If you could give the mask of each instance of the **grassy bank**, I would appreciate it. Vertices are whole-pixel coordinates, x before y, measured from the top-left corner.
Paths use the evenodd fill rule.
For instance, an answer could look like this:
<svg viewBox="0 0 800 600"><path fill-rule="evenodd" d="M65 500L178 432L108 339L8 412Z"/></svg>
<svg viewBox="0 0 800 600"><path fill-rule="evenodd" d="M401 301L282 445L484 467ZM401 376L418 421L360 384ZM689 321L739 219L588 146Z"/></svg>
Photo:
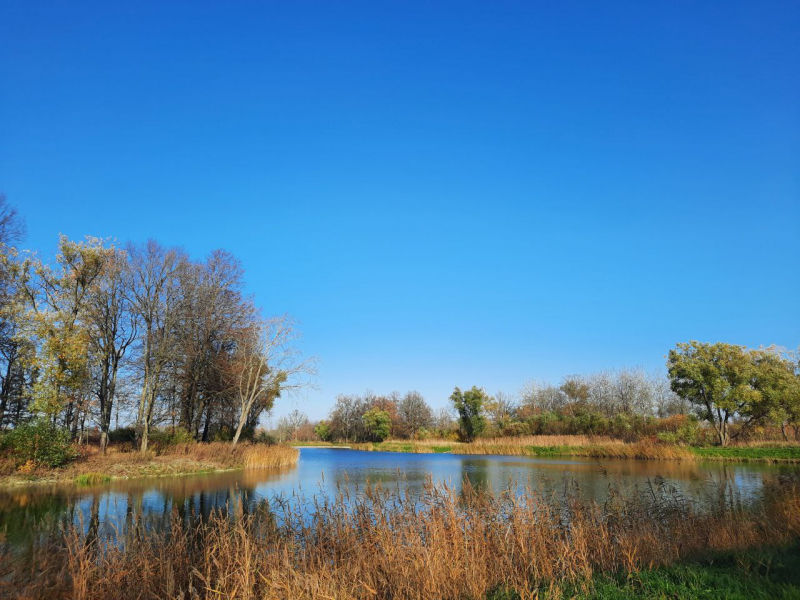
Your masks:
<svg viewBox="0 0 800 600"><path fill-rule="evenodd" d="M786 547L770 546L735 552L717 553L703 559L687 560L675 565L631 573L601 574L594 577L589 582L568 584L552 596L580 599L626 600L678 598L684 600L742 600L795 599L800 598L800 545L796 542ZM522 595L501 587L487 594L487 600L521 600ZM552 597L545 592L542 598Z"/></svg>
<svg viewBox="0 0 800 600"><path fill-rule="evenodd" d="M526 436L517 438L480 439L470 443L435 440L418 441L392 440L380 443L353 444L352 448L361 450L418 453L442 453L488 455L509 455L543 457L577 457L601 459L683 460L719 460L800 463L800 444L772 444L760 446L745 445L722 448L718 447L690 447L671 444L646 442L627 443L609 438L584 436Z"/></svg>
<svg viewBox="0 0 800 600"><path fill-rule="evenodd" d="M418 502L387 502L387 491L369 487L359 497L311 501L308 512L283 502L278 519L263 506L255 512L232 508L235 518L217 513L207 522L174 519L165 531L136 529L114 538L99 538L97 528L69 528L22 558L0 557L0 593L10 597L95 599L104 598L335 598L339 600L407 598L547 598L718 597L798 597L800 590L792 576L797 542L800 535L800 494L790 483L768 489L763 504L747 509L725 502L703 509L658 488L653 495L615 496L602 505L581 499L576 493L556 500L528 490L524 494L483 492L466 485L461 492L429 485ZM770 544L772 551L753 550Z"/></svg>
<svg viewBox="0 0 800 600"><path fill-rule="evenodd" d="M85 485L126 478L171 476L249 468L290 466L297 463L299 452L289 446L242 443L233 447L228 443L203 443L195 443L172 445L144 454L134 451L123 451L111 446L105 456L95 447L86 448L80 458L60 468L55 468L7 469L4 475L0 477L0 486L19 485L42 482L60 482L73 481Z"/></svg>

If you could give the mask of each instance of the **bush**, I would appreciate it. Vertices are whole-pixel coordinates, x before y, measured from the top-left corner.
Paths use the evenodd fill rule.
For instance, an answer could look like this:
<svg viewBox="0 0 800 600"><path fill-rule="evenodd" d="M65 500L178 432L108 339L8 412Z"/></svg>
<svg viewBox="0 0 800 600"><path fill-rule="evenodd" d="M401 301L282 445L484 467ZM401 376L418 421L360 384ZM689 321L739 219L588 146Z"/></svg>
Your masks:
<svg viewBox="0 0 800 600"><path fill-rule="evenodd" d="M265 431L266 430L261 429L256 432L253 437L252 440L253 443L271 445L277 444L276 438Z"/></svg>
<svg viewBox="0 0 800 600"><path fill-rule="evenodd" d="M109 442L113 444L135 443L136 439L136 430L132 427L123 427L110 431L108 435Z"/></svg>
<svg viewBox="0 0 800 600"><path fill-rule="evenodd" d="M320 421L314 428L314 433L320 441L326 442L331 441L331 433L329 425L326 421Z"/></svg>
<svg viewBox="0 0 800 600"><path fill-rule="evenodd" d="M673 431L662 432L657 435L659 441L670 443L688 445L697 445L701 440L702 428L696 419L687 419Z"/></svg>
<svg viewBox="0 0 800 600"><path fill-rule="evenodd" d="M77 455L71 444L69 432L59 428L45 420L38 420L18 426L6 434L2 440L3 449L10 454L17 466L31 463L40 466L45 466L53 468L62 466L73 460Z"/></svg>
<svg viewBox="0 0 800 600"><path fill-rule="evenodd" d="M227 442L232 441L234 435L234 431L230 427L223 425L213 433L212 437L212 441L217 442ZM243 431L239 439L247 439L244 435L245 432Z"/></svg>

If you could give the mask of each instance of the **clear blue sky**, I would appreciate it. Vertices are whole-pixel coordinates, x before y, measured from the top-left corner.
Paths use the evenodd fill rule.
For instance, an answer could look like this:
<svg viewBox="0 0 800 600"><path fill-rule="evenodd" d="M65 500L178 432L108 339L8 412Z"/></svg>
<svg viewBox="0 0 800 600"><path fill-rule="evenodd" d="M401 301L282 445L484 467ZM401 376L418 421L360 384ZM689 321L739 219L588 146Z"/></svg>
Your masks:
<svg viewBox="0 0 800 600"><path fill-rule="evenodd" d="M28 218L28 246L51 256L59 231L77 239L87 234L181 245L197 258L220 246L242 258L250 289L268 313L290 312L302 322L305 351L321 358L319 388L294 401L313 418L323 417L337 393L419 389L434 406L443 406L454 385L514 391L528 378L558 380L562 375L625 365L658 368L674 343L690 339L798 346L800 332L800 4L796 2L282 2L0 2L0 187Z"/></svg>

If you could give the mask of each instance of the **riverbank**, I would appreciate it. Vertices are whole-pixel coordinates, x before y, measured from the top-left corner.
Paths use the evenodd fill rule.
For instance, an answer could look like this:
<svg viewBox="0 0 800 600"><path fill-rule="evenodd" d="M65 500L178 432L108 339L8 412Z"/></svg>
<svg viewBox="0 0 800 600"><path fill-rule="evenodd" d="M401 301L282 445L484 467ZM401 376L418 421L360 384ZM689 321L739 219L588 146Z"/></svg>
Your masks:
<svg viewBox="0 0 800 600"><path fill-rule="evenodd" d="M273 445L242 443L232 446L228 443L192 443L169 446L144 454L131 450L121 450L112 446L104 456L96 447L84 448L81 457L60 468L35 467L10 470L0 477L0 486L15 486L42 483L75 482L81 484L101 483L117 479L126 479L144 477L164 477L227 471L248 468L283 467L296 464L300 455L297 450L284 445Z"/></svg>
<svg viewBox="0 0 800 600"><path fill-rule="evenodd" d="M800 464L800 444L771 443L760 445L737 445L726 447L711 447L681 446L673 444L645 442L627 443L609 438L582 436L527 436L518 438L481 439L468 443L439 440L414 441L402 440L391 440L379 443L363 443L350 445L354 450L420 453L446 453L472 455L503 455L541 457L568 457L602 459L678 460L713 460L745 462L787 463Z"/></svg>

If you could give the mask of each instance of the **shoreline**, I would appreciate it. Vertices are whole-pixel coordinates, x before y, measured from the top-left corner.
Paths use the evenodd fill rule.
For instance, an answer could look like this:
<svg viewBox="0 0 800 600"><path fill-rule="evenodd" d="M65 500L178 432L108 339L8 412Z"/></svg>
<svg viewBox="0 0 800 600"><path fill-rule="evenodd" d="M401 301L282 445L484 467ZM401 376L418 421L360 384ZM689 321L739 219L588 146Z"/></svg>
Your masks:
<svg viewBox="0 0 800 600"><path fill-rule="evenodd" d="M120 480L147 478L160 478L218 473L249 469L289 467L298 464L299 451L286 445L266 446L246 444L233 448L227 444L213 443L204 445L185 445L168 449L166 454L143 457L137 452L122 452L113 450L106 455L95 453L82 460L71 463L60 468L42 469L28 473L15 472L0 476L0 489L16 488L31 485L76 484L86 486Z"/></svg>
<svg viewBox="0 0 800 600"><path fill-rule="evenodd" d="M713 461L773 464L800 464L800 445L780 445L711 447L639 443L588 444L582 445L541 445L516 443L512 441L508 443L418 442L391 440L386 442L356 443L346 446L335 444L317 444L313 446L300 444L293 447L346 448L364 451L377 451L418 454L493 455L502 456L525 456L537 458L582 458L632 460Z"/></svg>

